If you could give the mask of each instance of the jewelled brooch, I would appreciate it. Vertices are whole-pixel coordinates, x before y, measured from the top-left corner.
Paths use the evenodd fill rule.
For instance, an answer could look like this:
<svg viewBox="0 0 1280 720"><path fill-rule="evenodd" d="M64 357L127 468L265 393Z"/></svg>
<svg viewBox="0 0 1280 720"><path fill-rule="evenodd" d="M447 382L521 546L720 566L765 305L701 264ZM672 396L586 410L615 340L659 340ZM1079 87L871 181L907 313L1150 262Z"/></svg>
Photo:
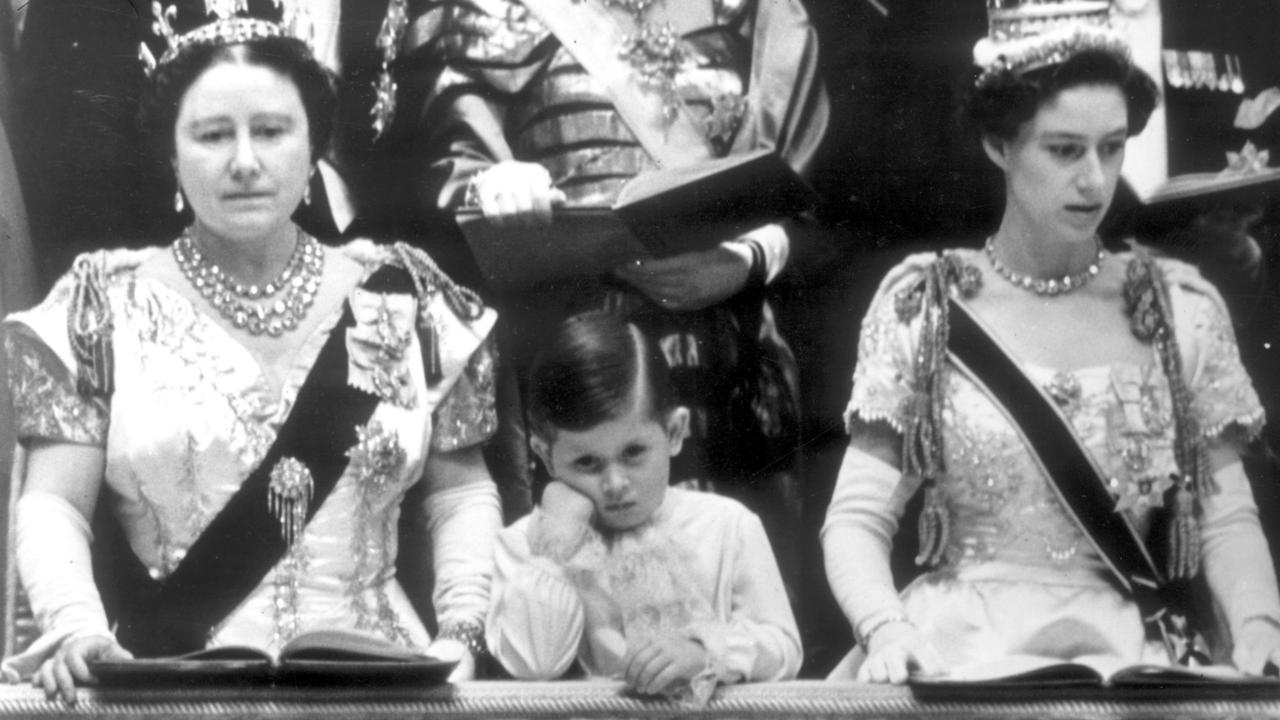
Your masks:
<svg viewBox="0 0 1280 720"><path fill-rule="evenodd" d="M282 457L271 470L268 491L268 508L280 524L281 534L287 546L292 546L304 525L314 490L314 479L309 469L300 461L292 457Z"/></svg>

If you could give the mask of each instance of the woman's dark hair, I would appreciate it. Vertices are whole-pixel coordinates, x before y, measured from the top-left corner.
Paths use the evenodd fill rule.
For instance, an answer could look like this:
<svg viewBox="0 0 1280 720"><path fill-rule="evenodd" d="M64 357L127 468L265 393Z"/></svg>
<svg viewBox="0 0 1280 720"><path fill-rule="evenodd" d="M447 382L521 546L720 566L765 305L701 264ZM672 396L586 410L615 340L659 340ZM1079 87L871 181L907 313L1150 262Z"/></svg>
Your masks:
<svg viewBox="0 0 1280 720"><path fill-rule="evenodd" d="M1082 50L1062 62L1020 74L1004 71L986 79L980 86L972 87L964 107L964 114L983 136L993 136L1005 140L1013 140L1023 124L1031 120L1043 105L1065 90L1086 85L1101 85L1117 87L1125 98L1128 112L1128 132L1131 137L1143 130L1159 99L1159 91L1152 78L1125 56L1107 50Z"/></svg>
<svg viewBox="0 0 1280 720"><path fill-rule="evenodd" d="M206 70L221 62L237 62L270 68L290 79L297 88L308 119L312 160L319 158L327 148L336 109L336 88L334 76L317 61L304 43L294 38L276 37L255 40L238 45L198 45L187 48L170 61L158 66L141 99L139 118L144 133L151 138L159 157L166 162L174 156L176 122L181 102L187 91Z"/></svg>
<svg viewBox="0 0 1280 720"><path fill-rule="evenodd" d="M534 359L530 375L529 410L534 430L545 438L553 437L556 427L573 431L584 431L623 414L629 408L639 383L645 383L652 413L656 416L670 409L675 403L665 358L656 345L633 325L612 313L590 312L568 318L559 325Z"/></svg>

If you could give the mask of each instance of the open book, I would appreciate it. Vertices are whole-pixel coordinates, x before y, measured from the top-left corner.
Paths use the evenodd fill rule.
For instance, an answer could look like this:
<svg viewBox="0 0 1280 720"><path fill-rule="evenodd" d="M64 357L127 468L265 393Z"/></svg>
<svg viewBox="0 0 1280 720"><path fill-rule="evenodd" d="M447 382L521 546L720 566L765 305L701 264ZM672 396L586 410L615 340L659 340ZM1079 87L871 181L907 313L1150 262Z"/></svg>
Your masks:
<svg viewBox="0 0 1280 720"><path fill-rule="evenodd" d="M941 676L914 676L908 681L917 696L941 699L1026 693L1068 688L1160 689L1185 688L1196 693L1217 690L1256 692L1280 696L1280 679L1250 676L1232 667L1219 665L1188 667L1151 664L1128 664L1112 656L1083 656L1068 662L1046 657L1013 655L994 661L956 667Z"/></svg>
<svg viewBox="0 0 1280 720"><path fill-rule="evenodd" d="M487 282L499 289L522 289L537 283L583 275L599 274L638 258L706 249L765 224L792 217L810 209L818 196L776 152L761 150L683 166L644 172L625 184L612 207L584 207L556 208L550 226L535 228L498 228L487 222L478 208L464 206L454 216Z"/></svg>
<svg viewBox="0 0 1280 720"><path fill-rule="evenodd" d="M263 684L356 683L365 684L394 683L437 684L445 682L458 660L431 657L374 635L355 631L326 629L302 633L285 644L276 657L259 648L244 646L227 646L205 649L174 657L89 662L90 670L104 686L139 686L173 684Z"/></svg>

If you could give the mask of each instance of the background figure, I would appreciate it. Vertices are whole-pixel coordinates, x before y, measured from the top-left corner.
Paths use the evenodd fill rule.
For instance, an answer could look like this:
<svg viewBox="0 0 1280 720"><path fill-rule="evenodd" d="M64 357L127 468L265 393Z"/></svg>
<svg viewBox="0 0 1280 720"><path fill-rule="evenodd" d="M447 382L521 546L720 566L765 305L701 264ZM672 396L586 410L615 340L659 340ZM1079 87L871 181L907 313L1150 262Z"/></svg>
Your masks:
<svg viewBox="0 0 1280 720"><path fill-rule="evenodd" d="M140 247L176 232L180 226L171 208L172 188L163 165L143 150L146 144L135 122L144 80L136 54L150 22L148 4L116 0L88 0L71 4L48 0L36 0L27 5L23 33L15 62L15 123L10 127L30 214L32 238L36 252L38 288L43 293L69 267L76 254L106 246Z"/></svg>
<svg viewBox="0 0 1280 720"><path fill-rule="evenodd" d="M679 255L618 270L614 275L547 284L498 299L506 322L504 355L518 372L501 385L507 396L498 450L507 516L514 519L528 511L536 494L521 398L524 371L546 330L571 313L607 308L627 315L665 349L682 402L690 407L692 436L675 463L672 478L740 498L762 516L779 556L791 558L800 498L796 469L798 434L795 363L764 297L764 287L782 272L801 225L764 226L709 251ZM511 2L484 7L446 2L425 4L408 28L399 75L401 116L410 120L402 129L420 171L419 201L427 214L462 206L470 189L486 216L508 226L552 222L551 202L562 192L567 207L609 205L627 179L655 164L621 120L601 87L522 4ZM628 4L644 22L674 22L690 62L673 79L675 90L710 134L704 141L716 156L773 147L802 174L810 168L826 125L827 107L817 69L816 42L805 14L798 2L699 2L666 5Z"/></svg>

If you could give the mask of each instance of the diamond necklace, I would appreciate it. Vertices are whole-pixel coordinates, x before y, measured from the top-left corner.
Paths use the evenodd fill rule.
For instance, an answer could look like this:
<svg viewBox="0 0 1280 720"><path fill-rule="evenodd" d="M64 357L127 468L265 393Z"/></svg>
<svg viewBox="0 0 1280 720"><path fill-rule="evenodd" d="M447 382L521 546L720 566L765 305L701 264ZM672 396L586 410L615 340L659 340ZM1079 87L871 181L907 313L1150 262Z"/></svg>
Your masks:
<svg viewBox="0 0 1280 720"><path fill-rule="evenodd" d="M316 240L300 232L294 251L285 267L278 276L262 288L252 285L247 287L231 279L224 271L201 252L187 230L173 245L174 256L184 276L206 300L237 328L246 330L255 336L265 334L277 337L297 327L314 301L318 289L324 261L323 249Z"/></svg>
<svg viewBox="0 0 1280 720"><path fill-rule="evenodd" d="M1050 278L1037 278L1013 271L996 258L993 241L995 236L989 236L983 249L996 273L1015 286L1046 296L1052 296L1066 293L1082 287L1098 274L1106 255L1100 239L1095 236L1096 250L1095 258L1086 269L1076 273Z"/></svg>

